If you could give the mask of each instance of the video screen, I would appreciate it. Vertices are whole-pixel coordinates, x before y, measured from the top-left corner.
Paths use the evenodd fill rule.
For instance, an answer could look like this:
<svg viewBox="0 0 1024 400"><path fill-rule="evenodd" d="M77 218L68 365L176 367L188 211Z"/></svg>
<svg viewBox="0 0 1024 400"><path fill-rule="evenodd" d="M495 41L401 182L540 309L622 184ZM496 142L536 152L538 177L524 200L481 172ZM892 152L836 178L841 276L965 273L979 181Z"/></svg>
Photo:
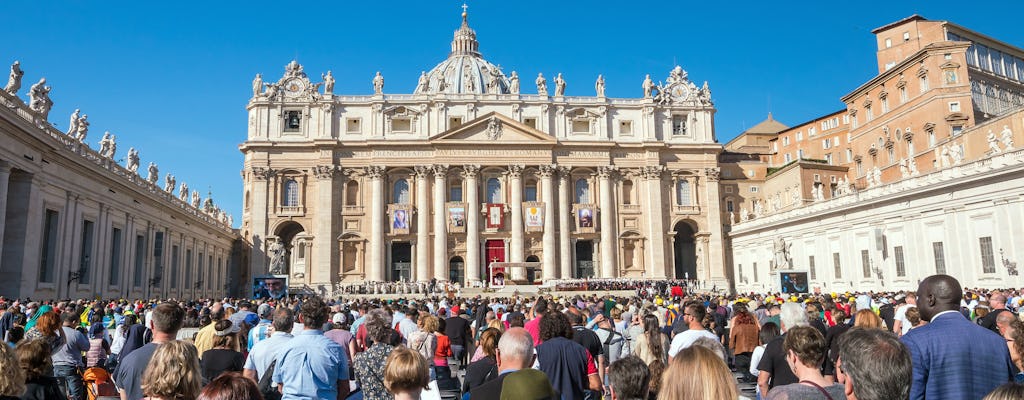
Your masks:
<svg viewBox="0 0 1024 400"><path fill-rule="evenodd" d="M280 299L288 297L288 277L285 275L279 275L277 276L263 276L254 278L253 287L253 299Z"/></svg>
<svg viewBox="0 0 1024 400"><path fill-rule="evenodd" d="M780 275L780 282L781 292L787 294L803 294L808 293L808 276L807 272L782 272Z"/></svg>

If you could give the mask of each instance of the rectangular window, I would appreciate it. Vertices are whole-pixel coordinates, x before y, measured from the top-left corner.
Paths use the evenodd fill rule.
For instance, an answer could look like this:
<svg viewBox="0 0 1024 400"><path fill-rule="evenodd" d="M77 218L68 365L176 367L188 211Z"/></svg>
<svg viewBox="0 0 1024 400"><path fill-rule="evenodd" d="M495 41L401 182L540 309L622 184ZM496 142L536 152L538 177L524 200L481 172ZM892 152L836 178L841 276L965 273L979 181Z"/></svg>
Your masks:
<svg viewBox="0 0 1024 400"><path fill-rule="evenodd" d="M863 176L864 174L863 169L863 165L862 161L858 161L860 160L856 161L856 166L857 176Z"/></svg>
<svg viewBox="0 0 1024 400"><path fill-rule="evenodd" d="M672 130L673 136L687 136L686 116L684 115L673 116L672 125Z"/></svg>
<svg viewBox="0 0 1024 400"><path fill-rule="evenodd" d="M861 254L863 274L864 278L871 278L871 265L870 255L868 250L861 250Z"/></svg>
<svg viewBox="0 0 1024 400"><path fill-rule="evenodd" d="M901 103L905 103L908 99L907 91L905 86L899 88L900 99Z"/></svg>
<svg viewBox="0 0 1024 400"><path fill-rule="evenodd" d="M841 264L840 257L840 253L834 252L832 255L833 260L834 274L834 279L842 279Z"/></svg>
<svg viewBox="0 0 1024 400"><path fill-rule="evenodd" d="M944 255L944 247L943 242L932 242L933 252L936 274L946 274L946 269Z"/></svg>
<svg viewBox="0 0 1024 400"><path fill-rule="evenodd" d="M961 108L959 102L950 102L949 105L949 111L952 112L960 112Z"/></svg>
<svg viewBox="0 0 1024 400"><path fill-rule="evenodd" d="M155 232L154 249L153 255L154 259L154 264L153 277L156 277L151 282L150 286L155 286L163 276L163 269L164 265L163 263L164 233L162 232Z"/></svg>
<svg viewBox="0 0 1024 400"><path fill-rule="evenodd" d="M537 201L537 186L535 185L525 186L523 193L524 195L524 201Z"/></svg>
<svg viewBox="0 0 1024 400"><path fill-rule="evenodd" d="M880 99L881 105L882 113L885 113L889 111L889 107L887 97L885 97Z"/></svg>
<svg viewBox="0 0 1024 400"><path fill-rule="evenodd" d="M120 284L121 258L121 244L122 230L113 227L111 237L110 262L109 281L109 285L116 286Z"/></svg>
<svg viewBox="0 0 1024 400"><path fill-rule="evenodd" d="M811 281L816 280L816 273L815 258L813 255L809 256L808 257L808 261L809 275Z"/></svg>
<svg viewBox="0 0 1024 400"><path fill-rule="evenodd" d="M802 141L803 139L803 133L801 132L797 132L796 135L796 141Z"/></svg>
<svg viewBox="0 0 1024 400"><path fill-rule="evenodd" d="M752 265L752 270L753 278L754 282L758 282L757 264L755 261Z"/></svg>
<svg viewBox="0 0 1024 400"><path fill-rule="evenodd" d="M951 133L953 136L957 136L963 133L963 126L961 125L953 125L951 128Z"/></svg>
<svg viewBox="0 0 1024 400"><path fill-rule="evenodd" d="M867 121L871 121L873 118L873 114L872 109L870 106L866 106L865 109Z"/></svg>
<svg viewBox="0 0 1024 400"><path fill-rule="evenodd" d="M94 232L94 221L84 220L83 225L79 264L78 267L78 272L79 276L78 283L83 284L90 284L90 267L91 267L93 251L92 252Z"/></svg>
<svg viewBox="0 0 1024 400"><path fill-rule="evenodd" d="M816 128L814 127L810 127L808 130L808 134L809 136L813 136L816 135Z"/></svg>
<svg viewBox="0 0 1024 400"><path fill-rule="evenodd" d="M301 126L302 111L297 110L286 110L285 113L285 131L299 131Z"/></svg>
<svg viewBox="0 0 1024 400"><path fill-rule="evenodd" d="M995 273L996 271L992 240L992 236L980 237L979 241L982 263L984 273Z"/></svg>
<svg viewBox="0 0 1024 400"><path fill-rule="evenodd" d="M846 149L846 162L852 162L853 158L853 154L852 149Z"/></svg>
<svg viewBox="0 0 1024 400"><path fill-rule="evenodd" d="M792 160L791 154L790 153L786 153L785 155L784 153L784 162L787 163L791 162Z"/></svg>
<svg viewBox="0 0 1024 400"><path fill-rule="evenodd" d="M213 288L212 284L213 282L213 274L214 266L213 255L209 256L208 255L207 269L206 288L209 289Z"/></svg>
<svg viewBox="0 0 1024 400"><path fill-rule="evenodd" d="M187 289L192 286L192 260L193 262L192 254L193 254L191 249L187 249L185 254L185 270L183 284L183 288Z"/></svg>
<svg viewBox="0 0 1024 400"><path fill-rule="evenodd" d="M142 287L144 266L146 250L146 238L142 235L137 235L135 245L134 269L133 280L133 287Z"/></svg>
<svg viewBox="0 0 1024 400"><path fill-rule="evenodd" d="M590 120L572 120L572 132L576 134L585 134L590 133L591 127Z"/></svg>
<svg viewBox="0 0 1024 400"><path fill-rule="evenodd" d="M204 278L204 255L201 251L198 255L197 260L196 274L195 281L196 279L195 286L196 289L201 289Z"/></svg>
<svg viewBox="0 0 1024 400"><path fill-rule="evenodd" d="M927 75L923 76L922 75L919 79L920 92L922 93L926 92L929 88L929 83L927 77Z"/></svg>
<svg viewBox="0 0 1024 400"><path fill-rule="evenodd" d="M462 121L463 121L462 117L449 117L448 121L449 129L453 129L462 126Z"/></svg>
<svg viewBox="0 0 1024 400"><path fill-rule="evenodd" d="M929 131L927 132L928 136L929 147L934 147L936 144L936 137L934 131Z"/></svg>
<svg viewBox="0 0 1024 400"><path fill-rule="evenodd" d="M178 283L179 267L179 250L177 245L172 245L171 253L171 277L170 288L177 288Z"/></svg>
<svg viewBox="0 0 1024 400"><path fill-rule="evenodd" d="M831 165L833 164L832 157L832 153L827 153L824 158L827 163L827 164Z"/></svg>
<svg viewBox="0 0 1024 400"><path fill-rule="evenodd" d="M411 132L411 120L407 118L396 118L392 120L392 132L402 132L406 133Z"/></svg>
<svg viewBox="0 0 1024 400"><path fill-rule="evenodd" d="M734 212L734 202L731 200L727 200L726 204L727 212Z"/></svg>
<svg viewBox="0 0 1024 400"><path fill-rule="evenodd" d="M896 267L896 275L899 277L905 277L906 275L903 246L894 246L894 256Z"/></svg>
<svg viewBox="0 0 1024 400"><path fill-rule="evenodd" d="M627 135L632 135L632 121L620 121L619 124L619 131L620 135L629 136Z"/></svg>
<svg viewBox="0 0 1024 400"><path fill-rule="evenodd" d="M828 149L830 148L832 143L830 139L827 138L822 141L823 150L824 149Z"/></svg>
<svg viewBox="0 0 1024 400"><path fill-rule="evenodd" d="M361 120L357 118L348 118L346 121L346 133L355 134L361 133Z"/></svg>
<svg viewBox="0 0 1024 400"><path fill-rule="evenodd" d="M756 186L751 186L750 188L750 192L753 193L757 193L758 191L758 187Z"/></svg>
<svg viewBox="0 0 1024 400"><path fill-rule="evenodd" d="M53 283L55 271L57 238L59 219L59 214L57 211L46 209L43 231L43 241L41 249L41 253L39 279L40 282L49 283Z"/></svg>
<svg viewBox="0 0 1024 400"><path fill-rule="evenodd" d="M737 268L739 277L739 282L744 283L747 283L745 282L744 282L743 269L742 264L737 264Z"/></svg>
<svg viewBox="0 0 1024 400"><path fill-rule="evenodd" d="M454 185L449 188L449 201L456 202L461 202L463 198L462 187L461 185L457 186Z"/></svg>
<svg viewBox="0 0 1024 400"><path fill-rule="evenodd" d="M790 144L790 139L787 135L786 137L783 137L783 146L789 146Z"/></svg>
<svg viewBox="0 0 1024 400"><path fill-rule="evenodd" d="M535 118L524 118L523 120L523 124L535 129L537 129L537 119Z"/></svg>

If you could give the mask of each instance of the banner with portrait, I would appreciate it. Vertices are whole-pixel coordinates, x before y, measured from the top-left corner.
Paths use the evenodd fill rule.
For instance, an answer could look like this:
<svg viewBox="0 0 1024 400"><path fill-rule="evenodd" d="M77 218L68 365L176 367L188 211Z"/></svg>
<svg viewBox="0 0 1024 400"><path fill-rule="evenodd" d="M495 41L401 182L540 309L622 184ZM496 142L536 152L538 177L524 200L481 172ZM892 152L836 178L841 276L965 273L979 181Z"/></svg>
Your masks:
<svg viewBox="0 0 1024 400"><path fill-rule="evenodd" d="M544 211L545 203L541 202L524 202L523 204L524 224L526 232L542 232L544 229Z"/></svg>
<svg viewBox="0 0 1024 400"><path fill-rule="evenodd" d="M446 202L447 216L447 228L449 233L462 233L466 232L466 203L460 202Z"/></svg>
<svg viewBox="0 0 1024 400"><path fill-rule="evenodd" d="M288 275L262 275L254 278L252 287L253 289L252 298L257 299L266 300L287 298L289 294L288 291Z"/></svg>
<svg viewBox="0 0 1024 400"><path fill-rule="evenodd" d="M411 205L405 204L389 204L388 209L388 216L389 214L388 225L391 229L390 232L394 235L402 235L409 234L412 221L412 209Z"/></svg>
<svg viewBox="0 0 1024 400"><path fill-rule="evenodd" d="M579 233L594 233L596 230L595 226L596 224L596 213L597 209L594 204L575 204L573 207L573 216L576 226L576 231Z"/></svg>
<svg viewBox="0 0 1024 400"><path fill-rule="evenodd" d="M486 228L494 230L503 228L505 215L504 211L505 205L496 203L488 203L485 208L486 214Z"/></svg>

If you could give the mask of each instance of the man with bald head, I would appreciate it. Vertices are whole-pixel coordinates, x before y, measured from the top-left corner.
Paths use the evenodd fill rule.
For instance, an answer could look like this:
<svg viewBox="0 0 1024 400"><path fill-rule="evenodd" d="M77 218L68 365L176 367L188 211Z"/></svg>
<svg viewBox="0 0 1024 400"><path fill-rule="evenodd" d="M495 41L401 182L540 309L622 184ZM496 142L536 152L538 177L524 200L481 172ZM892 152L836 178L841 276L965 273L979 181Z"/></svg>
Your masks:
<svg viewBox="0 0 1024 400"><path fill-rule="evenodd" d="M993 292L988 298L991 311L979 320L979 325L996 333L1000 333L997 324L997 320L1001 315L1011 313L1006 308L1007 296L999 292Z"/></svg>
<svg viewBox="0 0 1024 400"><path fill-rule="evenodd" d="M501 397L502 385L505 377L510 373L532 366L535 358L533 340L527 329L515 327L508 330L502 334L498 344L496 361L499 373L498 377L492 379L477 387L470 390L470 399L497 399Z"/></svg>
<svg viewBox="0 0 1024 400"><path fill-rule="evenodd" d="M962 293L961 284L954 278L947 275L932 275L920 283L917 293L917 304L922 320L929 321L927 325L909 331L902 339L910 351L913 369L910 399L979 399L997 387L1013 379L1013 366L1005 340L991 331L969 321L959 313L959 304Z"/></svg>

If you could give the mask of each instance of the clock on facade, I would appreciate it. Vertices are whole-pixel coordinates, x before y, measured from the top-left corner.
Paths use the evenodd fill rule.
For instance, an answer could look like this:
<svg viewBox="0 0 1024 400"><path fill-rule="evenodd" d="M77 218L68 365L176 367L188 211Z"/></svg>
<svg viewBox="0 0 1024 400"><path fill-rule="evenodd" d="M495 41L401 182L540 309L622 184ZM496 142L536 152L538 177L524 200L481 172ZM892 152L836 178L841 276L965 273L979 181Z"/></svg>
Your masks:
<svg viewBox="0 0 1024 400"><path fill-rule="evenodd" d="M686 85L677 85L672 88L670 92L673 97L677 100L682 100L686 98L689 94L689 90Z"/></svg>
<svg viewBox="0 0 1024 400"><path fill-rule="evenodd" d="M305 83L298 79L293 79L288 81L284 85L284 91L289 95L297 95L301 93L305 88Z"/></svg>

